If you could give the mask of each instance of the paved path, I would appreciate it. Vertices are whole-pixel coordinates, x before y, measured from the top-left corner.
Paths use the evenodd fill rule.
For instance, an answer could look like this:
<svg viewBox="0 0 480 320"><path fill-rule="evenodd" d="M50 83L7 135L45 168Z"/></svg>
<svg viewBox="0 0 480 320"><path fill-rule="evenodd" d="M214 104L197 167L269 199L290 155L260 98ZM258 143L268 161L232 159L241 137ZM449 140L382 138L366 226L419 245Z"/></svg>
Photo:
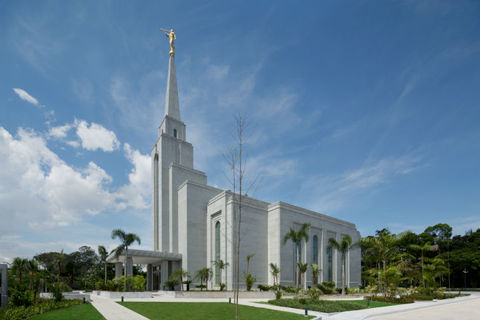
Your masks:
<svg viewBox="0 0 480 320"><path fill-rule="evenodd" d="M129 309L122 306L111 299L98 296L92 294L91 297L92 301L92 305L101 313L106 320L149 320L149 319Z"/></svg>

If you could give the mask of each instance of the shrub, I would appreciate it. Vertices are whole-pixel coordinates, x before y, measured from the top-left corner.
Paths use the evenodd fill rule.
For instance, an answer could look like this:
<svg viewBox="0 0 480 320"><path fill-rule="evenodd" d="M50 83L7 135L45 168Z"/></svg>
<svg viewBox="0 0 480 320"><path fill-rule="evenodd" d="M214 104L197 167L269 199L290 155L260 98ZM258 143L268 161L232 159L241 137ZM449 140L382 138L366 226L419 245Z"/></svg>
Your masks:
<svg viewBox="0 0 480 320"><path fill-rule="evenodd" d="M287 293L294 293L294 294L298 293L300 289L292 286L279 286L280 289Z"/></svg>
<svg viewBox="0 0 480 320"><path fill-rule="evenodd" d="M133 281L133 286L135 291L141 291L145 290L145 287L146 281L144 277L140 275L136 275L138 276L134 276Z"/></svg>
<svg viewBox="0 0 480 320"><path fill-rule="evenodd" d="M334 291L336 286L334 282L322 282L322 283L317 285L318 289L320 289L323 293L328 294L332 294Z"/></svg>
<svg viewBox="0 0 480 320"><path fill-rule="evenodd" d="M259 284L258 287L260 290L261 291L268 291L272 288L270 286L266 285Z"/></svg>
<svg viewBox="0 0 480 320"><path fill-rule="evenodd" d="M180 282L176 279L170 279L166 281L165 282L165 286L171 290L175 290L175 288L179 283Z"/></svg>
<svg viewBox="0 0 480 320"><path fill-rule="evenodd" d="M336 312L340 312L352 310L357 310L364 309L367 307L353 302L341 301L316 300L310 299L303 299L283 299L271 300L267 303L279 306L301 309L304 309L307 305L309 310L329 313Z"/></svg>
<svg viewBox="0 0 480 320"><path fill-rule="evenodd" d="M310 298L314 300L318 300L318 299L322 292L321 291L321 290L315 288L311 288L309 289L308 289L307 293Z"/></svg>
<svg viewBox="0 0 480 320"><path fill-rule="evenodd" d="M196 285L196 288L198 288L202 290L207 288L206 285L202 285L204 284L200 285Z"/></svg>
<svg viewBox="0 0 480 320"><path fill-rule="evenodd" d="M276 300L280 300L282 296L282 293L279 289L277 292L276 290L275 297L276 295Z"/></svg>
<svg viewBox="0 0 480 320"><path fill-rule="evenodd" d="M368 296L363 298L365 299L363 300L369 300L374 301L385 302L389 303L400 304L413 303L414 301L414 299L408 296L402 296L398 298L394 297L374 296Z"/></svg>
<svg viewBox="0 0 480 320"><path fill-rule="evenodd" d="M63 297L62 291L60 285L58 285L58 284L54 286L52 291L54 300L55 302L59 302L62 301Z"/></svg>
<svg viewBox="0 0 480 320"><path fill-rule="evenodd" d="M11 291L10 302L15 306L23 306L28 307L32 305L34 300L34 292L30 290L18 290L12 287Z"/></svg>
<svg viewBox="0 0 480 320"><path fill-rule="evenodd" d="M245 280L247 291L251 291L251 289L253 285L256 281L256 278L252 276L252 274L248 273L250 274L244 274L245 276Z"/></svg>
<svg viewBox="0 0 480 320"><path fill-rule="evenodd" d="M225 287L226 289L226 284L225 283L221 283L219 284L220 288L220 291L224 291Z"/></svg>
<svg viewBox="0 0 480 320"><path fill-rule="evenodd" d="M81 300L68 300L59 302L55 302L51 300L41 300L35 304L28 307L22 306L18 307L11 305L5 308L0 308L0 319L19 320L27 319L36 315L41 314L48 312L52 310L64 308L83 303Z"/></svg>

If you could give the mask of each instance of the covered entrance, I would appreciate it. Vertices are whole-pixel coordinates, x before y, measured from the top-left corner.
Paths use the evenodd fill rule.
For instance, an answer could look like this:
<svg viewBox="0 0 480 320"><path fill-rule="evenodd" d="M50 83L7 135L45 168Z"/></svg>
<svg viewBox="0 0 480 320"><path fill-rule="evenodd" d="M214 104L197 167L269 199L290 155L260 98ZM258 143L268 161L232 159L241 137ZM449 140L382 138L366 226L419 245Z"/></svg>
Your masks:
<svg viewBox="0 0 480 320"><path fill-rule="evenodd" d="M182 255L177 253L132 249L128 249L128 258L127 258L124 251L118 258L112 253L107 258L107 263L115 263L115 277L119 277L123 275L133 275L133 264L142 264L147 265L147 278L146 291L153 291L164 290L164 284L168 279L171 273L175 270L180 268L181 266Z"/></svg>

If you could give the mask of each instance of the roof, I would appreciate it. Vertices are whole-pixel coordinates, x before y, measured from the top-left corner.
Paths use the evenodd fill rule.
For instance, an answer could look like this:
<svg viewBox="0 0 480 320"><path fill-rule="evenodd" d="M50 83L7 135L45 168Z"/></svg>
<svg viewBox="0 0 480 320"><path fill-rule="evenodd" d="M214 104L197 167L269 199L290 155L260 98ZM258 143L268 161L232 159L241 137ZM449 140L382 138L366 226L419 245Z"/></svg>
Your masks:
<svg viewBox="0 0 480 320"><path fill-rule="evenodd" d="M178 253L166 252L146 250L132 249L128 249L128 256L132 258L134 264L153 264L168 260L169 261L182 261L182 255ZM125 258L125 252L121 252L123 253L117 258L116 258L114 253L111 253L107 258L107 262L111 263L124 262Z"/></svg>

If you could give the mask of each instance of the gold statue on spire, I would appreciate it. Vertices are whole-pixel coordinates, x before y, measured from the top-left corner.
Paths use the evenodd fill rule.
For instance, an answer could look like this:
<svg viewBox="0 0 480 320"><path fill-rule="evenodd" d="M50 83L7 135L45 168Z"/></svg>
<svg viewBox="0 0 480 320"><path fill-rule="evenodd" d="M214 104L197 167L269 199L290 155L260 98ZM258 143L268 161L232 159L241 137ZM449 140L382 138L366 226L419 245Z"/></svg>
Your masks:
<svg viewBox="0 0 480 320"><path fill-rule="evenodd" d="M165 34L169 39L170 49L171 47L169 54L171 56L175 56L175 51L174 40L176 40L176 35L173 29L170 29L170 31L160 28L159 28L162 32L163 30Z"/></svg>

